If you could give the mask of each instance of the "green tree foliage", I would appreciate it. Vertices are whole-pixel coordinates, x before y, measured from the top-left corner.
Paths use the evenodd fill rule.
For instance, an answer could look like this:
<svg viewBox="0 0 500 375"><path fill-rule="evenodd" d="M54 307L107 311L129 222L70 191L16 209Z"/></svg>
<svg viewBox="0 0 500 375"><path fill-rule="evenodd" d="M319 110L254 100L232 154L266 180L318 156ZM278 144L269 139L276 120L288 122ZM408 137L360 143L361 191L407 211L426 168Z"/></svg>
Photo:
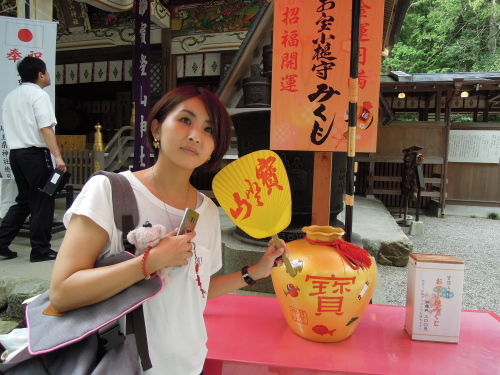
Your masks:
<svg viewBox="0 0 500 375"><path fill-rule="evenodd" d="M500 0L413 0L405 17L398 43L395 44L391 52L391 57L384 60L382 65L389 70L402 70L409 73L479 72L490 71L500 71Z"/></svg>

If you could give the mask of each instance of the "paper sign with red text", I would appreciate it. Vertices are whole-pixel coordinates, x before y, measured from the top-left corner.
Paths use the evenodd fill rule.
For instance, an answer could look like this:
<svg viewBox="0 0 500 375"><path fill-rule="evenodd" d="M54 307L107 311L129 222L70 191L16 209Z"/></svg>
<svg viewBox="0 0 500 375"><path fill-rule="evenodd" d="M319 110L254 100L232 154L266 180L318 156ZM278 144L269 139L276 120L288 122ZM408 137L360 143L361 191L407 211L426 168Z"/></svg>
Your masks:
<svg viewBox="0 0 500 375"><path fill-rule="evenodd" d="M274 20L271 119L271 149L281 150L328 151L347 151L347 142L350 62L351 58L350 44L352 3L345 1L321 0L275 0ZM376 152L376 147L383 23L383 3L372 0L362 0L361 5L359 64L358 83L358 101L356 150L360 152Z"/></svg>

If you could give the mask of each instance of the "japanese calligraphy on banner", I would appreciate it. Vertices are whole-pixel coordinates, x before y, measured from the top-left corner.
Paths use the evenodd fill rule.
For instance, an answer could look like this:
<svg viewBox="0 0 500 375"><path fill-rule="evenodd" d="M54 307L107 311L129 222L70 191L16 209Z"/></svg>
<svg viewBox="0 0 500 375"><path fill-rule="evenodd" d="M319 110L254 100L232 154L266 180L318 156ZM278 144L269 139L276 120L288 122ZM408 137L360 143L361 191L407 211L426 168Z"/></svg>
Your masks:
<svg viewBox="0 0 500 375"><path fill-rule="evenodd" d="M350 45L352 5L350 1L318 0L275 0L274 20L271 125L271 150L331 151L347 151L348 122ZM376 149L383 23L383 2L372 0L362 0L361 4L358 97L357 129L356 152L375 152Z"/></svg>
<svg viewBox="0 0 500 375"><path fill-rule="evenodd" d="M0 50L0 70L2 73L2 82L0 85L0 105L11 91L18 87L20 83L20 78L17 71L17 62L27 56L32 56L40 58L45 62L48 70L52 77L52 84L44 89L49 94L53 106L55 103L55 59L57 28L57 23L48 21L41 21L8 17L0 17ZM1 145L0 172L3 178L14 178L10 168L9 157L9 150L7 146L3 129L3 121L0 115L0 139Z"/></svg>
<svg viewBox="0 0 500 375"><path fill-rule="evenodd" d="M135 129L134 160L133 167L135 171L144 169L150 167L150 151L147 142L146 134L147 120L149 114L151 94L150 83L150 7L149 0L138 0L134 2L135 10L135 48L133 69L134 71L134 91L135 113Z"/></svg>

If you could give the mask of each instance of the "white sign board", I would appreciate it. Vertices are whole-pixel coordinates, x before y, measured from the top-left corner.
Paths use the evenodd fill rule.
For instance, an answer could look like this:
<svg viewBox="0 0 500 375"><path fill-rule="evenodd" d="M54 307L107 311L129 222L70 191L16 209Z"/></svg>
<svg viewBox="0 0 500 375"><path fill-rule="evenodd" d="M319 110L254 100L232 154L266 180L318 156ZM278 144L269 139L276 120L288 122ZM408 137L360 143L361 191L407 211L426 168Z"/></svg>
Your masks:
<svg viewBox="0 0 500 375"><path fill-rule="evenodd" d="M16 63L21 59L29 55L41 58L45 63L50 74L55 75L55 57L57 30L57 22L41 21L8 17L0 17L0 52L0 70L2 73L2 82L0 85L0 105L10 91L18 87L20 78L16 68ZM9 157L9 152L3 131L3 121L0 115L0 145L1 149L0 168L0 172L3 178L14 178L10 168ZM53 84L45 89L51 98L53 106L55 103L55 76L51 80Z"/></svg>
<svg viewBox="0 0 500 375"><path fill-rule="evenodd" d="M492 163L500 163L500 131L488 130L451 130L450 133L448 157L448 162Z"/></svg>

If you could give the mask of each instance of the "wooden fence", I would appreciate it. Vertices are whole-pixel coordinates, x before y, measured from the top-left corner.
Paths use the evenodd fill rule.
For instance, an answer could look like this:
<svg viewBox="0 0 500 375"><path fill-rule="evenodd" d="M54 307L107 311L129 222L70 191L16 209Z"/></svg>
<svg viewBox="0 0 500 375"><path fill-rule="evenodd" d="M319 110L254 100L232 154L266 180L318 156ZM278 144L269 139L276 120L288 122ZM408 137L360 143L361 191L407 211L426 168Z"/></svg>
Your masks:
<svg viewBox="0 0 500 375"><path fill-rule="evenodd" d="M68 182L69 185L73 185L73 188L80 189L90 177L94 170L93 166L92 151L90 150L62 150L61 153L64 160L67 166L67 169L71 176Z"/></svg>
<svg viewBox="0 0 500 375"><path fill-rule="evenodd" d="M356 182L356 194L364 194L375 195L388 207L399 207L401 203L401 188L403 161L403 149L416 145L423 147L421 152L425 159L423 166L425 188L422 192L421 208L427 208L431 201L436 201L440 207L442 202L450 204L495 206L500 208L500 163L468 163L448 162L446 156L447 130L445 122L394 122L387 126L380 126L378 130L377 152L372 154L358 154L355 159L359 164ZM500 123L451 123L450 130L500 130ZM409 207L414 207L416 202L409 202ZM444 174L445 164L447 168L446 179Z"/></svg>
<svg viewBox="0 0 500 375"><path fill-rule="evenodd" d="M360 154L355 157L359 164L356 185L356 194L376 195L387 207L398 207L402 206L401 187L403 168L403 149L416 145L423 147L421 152L425 159L423 166L425 189L422 190L421 207L426 209L430 201L434 199L440 202L443 198L441 188L444 184L443 170L444 158L444 148L446 133L446 127L444 122L394 122L387 126L382 126L378 128L377 152L372 154ZM414 207L416 202L409 202L409 207Z"/></svg>

